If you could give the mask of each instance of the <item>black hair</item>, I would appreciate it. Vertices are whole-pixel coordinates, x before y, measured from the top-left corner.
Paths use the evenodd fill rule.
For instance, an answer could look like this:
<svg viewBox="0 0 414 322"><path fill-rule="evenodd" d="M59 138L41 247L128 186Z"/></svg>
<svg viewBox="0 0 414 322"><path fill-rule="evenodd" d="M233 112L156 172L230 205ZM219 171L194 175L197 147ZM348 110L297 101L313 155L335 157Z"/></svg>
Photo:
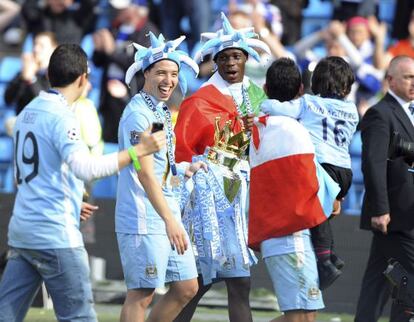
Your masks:
<svg viewBox="0 0 414 322"><path fill-rule="evenodd" d="M298 67L292 59L286 58L279 58L273 62L266 72L266 86L267 96L271 99L276 99L282 102L291 100L295 98L299 93L302 82L301 78L301 74Z"/></svg>
<svg viewBox="0 0 414 322"><path fill-rule="evenodd" d="M88 72L87 55L79 45L73 44L62 44L57 47L52 54L50 60L48 70L48 76L51 87L65 87L71 84L81 75Z"/></svg>
<svg viewBox="0 0 414 322"><path fill-rule="evenodd" d="M343 99L350 93L352 84L355 82L355 76L350 66L343 58L335 56L330 56L319 61L312 75L311 86L312 92L316 95L320 95L321 97Z"/></svg>
<svg viewBox="0 0 414 322"><path fill-rule="evenodd" d="M218 56L222 53L228 50L235 50L233 49L240 50L246 57L247 60L249 57L249 55L247 51L242 48L238 47L228 47L224 49L215 54L213 58L213 60L216 64Z"/></svg>

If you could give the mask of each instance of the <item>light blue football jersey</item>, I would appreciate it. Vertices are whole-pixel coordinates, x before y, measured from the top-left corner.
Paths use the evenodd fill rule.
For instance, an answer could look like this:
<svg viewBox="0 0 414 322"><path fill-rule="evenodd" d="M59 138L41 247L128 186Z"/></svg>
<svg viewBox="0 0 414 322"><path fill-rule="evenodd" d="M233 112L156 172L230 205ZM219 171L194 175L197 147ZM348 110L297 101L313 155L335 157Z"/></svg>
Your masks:
<svg viewBox="0 0 414 322"><path fill-rule="evenodd" d="M80 209L83 191L83 182L75 177L65 162L71 153L87 149L80 136L79 124L74 114L61 96L51 92L42 92L18 115L14 131L15 161L15 175L18 189L8 232L9 246L32 249L44 249L78 247L84 244L79 230L80 216Z"/></svg>
<svg viewBox="0 0 414 322"><path fill-rule="evenodd" d="M115 228L117 233L142 234L166 234L166 230L164 221L156 211L150 201L138 177L137 173L132 164L131 164L120 171L117 194ZM147 105L142 97L139 93L134 96L126 107L121 118L118 131L118 140L120 150L127 149L131 146L139 143L141 133L147 129L154 122L158 122L154 113ZM170 183L170 176L172 175L167 173L168 168L167 149L164 148L158 152L153 154L155 175L161 185L163 193L171 210L176 218L181 222L179 205L173 193ZM156 100L152 96L151 98L159 113L162 122L165 123L165 115L161 106L157 106Z"/></svg>
<svg viewBox="0 0 414 322"><path fill-rule="evenodd" d="M319 163L328 163L340 167L347 168L351 168L351 159L349 153L349 146L356 129L359 119L356 105L353 102L329 98L324 98L313 95L306 94L301 97L292 101L280 102L276 100L267 100L262 103L261 108L261 112L271 115L280 115L293 117L303 124L308 131L315 146L316 156Z"/></svg>

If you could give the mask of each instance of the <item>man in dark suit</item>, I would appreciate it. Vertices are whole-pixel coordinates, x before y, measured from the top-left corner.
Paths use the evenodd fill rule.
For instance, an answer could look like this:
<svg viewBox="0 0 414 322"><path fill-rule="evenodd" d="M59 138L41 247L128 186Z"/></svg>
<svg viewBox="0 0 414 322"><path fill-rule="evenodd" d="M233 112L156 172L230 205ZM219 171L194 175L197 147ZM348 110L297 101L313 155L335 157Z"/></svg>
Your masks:
<svg viewBox="0 0 414 322"><path fill-rule="evenodd" d="M414 117L411 113L410 103L414 98L414 60L406 56L397 56L390 62L387 78L389 85L388 92L381 101L368 110L361 122L362 144L362 167L366 192L363 203L361 218L361 229L370 230L374 233L367 266L363 279L355 318L355 322L377 322L390 295L390 286L383 273L387 266L387 261L391 258L398 260L407 271L414 274L414 176L408 172L408 165L401 156L393 160L388 159L390 141L394 131L398 131L405 140L414 141ZM393 303L390 322L405 322L409 320L402 307Z"/></svg>

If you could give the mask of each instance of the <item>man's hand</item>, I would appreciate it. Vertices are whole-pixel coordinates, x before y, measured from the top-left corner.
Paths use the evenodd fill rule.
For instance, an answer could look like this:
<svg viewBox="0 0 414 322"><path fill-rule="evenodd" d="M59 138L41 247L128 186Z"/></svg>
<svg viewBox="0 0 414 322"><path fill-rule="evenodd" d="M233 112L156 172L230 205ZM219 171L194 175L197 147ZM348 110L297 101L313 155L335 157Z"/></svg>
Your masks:
<svg viewBox="0 0 414 322"><path fill-rule="evenodd" d="M202 168L206 172L208 171L208 167L206 163L202 161L198 161L194 163L193 163L186 169L185 173L185 177L187 178L191 178L196 172Z"/></svg>
<svg viewBox="0 0 414 322"><path fill-rule="evenodd" d="M336 216L340 214L341 210L341 201L336 199L335 200L333 204L333 210L331 215L334 216Z"/></svg>
<svg viewBox="0 0 414 322"><path fill-rule="evenodd" d="M252 128L254 124L254 122L255 114L251 113L251 114L246 115L242 117L242 119L243 125L246 131L250 131Z"/></svg>
<svg viewBox="0 0 414 322"><path fill-rule="evenodd" d="M178 224L175 218L171 217L171 220L167 221L166 222L166 229L167 235L171 244L171 247L176 249L177 253L180 255L184 254L188 247L188 245L185 232L182 227Z"/></svg>
<svg viewBox="0 0 414 322"><path fill-rule="evenodd" d="M388 213L385 214L380 216L372 217L371 220L371 224L372 228L380 231L384 234L387 234L387 227L390 221L391 221L390 214Z"/></svg>
<svg viewBox="0 0 414 322"><path fill-rule="evenodd" d="M90 204L86 202L82 202L81 208L81 212L80 217L81 221L85 221L89 219L93 214L95 211L99 209L99 207L95 205Z"/></svg>
<svg viewBox="0 0 414 322"><path fill-rule="evenodd" d="M24 53L22 56L22 66L21 77L24 81L31 82L35 77L38 70L38 66L32 53Z"/></svg>
<svg viewBox="0 0 414 322"><path fill-rule="evenodd" d="M158 131L152 134L150 133L152 125L150 128L143 132L140 138L140 143L135 146L136 151L138 157L142 157L151 154L160 150L165 146L166 142L166 135L165 131Z"/></svg>

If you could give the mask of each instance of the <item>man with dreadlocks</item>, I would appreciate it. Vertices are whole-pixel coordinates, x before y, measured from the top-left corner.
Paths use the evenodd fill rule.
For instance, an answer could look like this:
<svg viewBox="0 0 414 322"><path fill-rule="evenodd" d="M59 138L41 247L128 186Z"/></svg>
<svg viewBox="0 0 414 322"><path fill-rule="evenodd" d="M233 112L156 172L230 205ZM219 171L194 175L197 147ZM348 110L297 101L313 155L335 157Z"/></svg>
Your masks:
<svg viewBox="0 0 414 322"><path fill-rule="evenodd" d="M142 132L154 122L163 123L167 136L167 148L161 150L149 158L132 156L134 167L126 168L120 172L116 206L116 233L125 280L128 291L121 315L121 322L144 321L146 309L151 302L155 288L164 286L166 282L171 282L169 290L153 307L147 321L157 321L161 322L172 321L197 291L197 272L193 252L189 244L189 239L181 221L181 217L177 194L180 187L204 164L200 162L191 165L187 163L176 164L174 154L174 135L171 122L171 113L165 103L179 83L183 94L186 89L186 83L180 71L183 64L188 65L197 75L198 65L183 52L176 49L185 37L165 42L162 34L157 38L151 31L149 35L151 44L149 48L134 43L136 50L135 61L126 72L126 81L128 85L136 72L143 69L145 81L143 89L133 97L123 112L120 122L118 134L120 149L125 149L141 141Z"/></svg>
<svg viewBox="0 0 414 322"><path fill-rule="evenodd" d="M247 246L246 204L249 175L249 166L244 153L249 141L249 131L253 123L254 116L258 114L260 104L266 97L263 90L249 80L245 75L245 64L249 56L259 61L259 55L252 47L269 52L269 48L262 41L252 38L257 36L250 27L236 31L222 12L222 29L212 33L202 33L201 39L206 41L196 56L197 60L211 54L218 69L207 82L196 92L182 103L175 128L177 141L176 150L176 161L203 161L208 164L208 171L199 171L193 177L194 189L184 209L184 223L188 231L192 233L199 275L199 290L197 294L179 315L176 321L190 321L198 302L214 282L224 280L227 288L229 304L229 321L245 322L252 321L249 302L250 280L250 267L256 260L253 253Z"/></svg>

